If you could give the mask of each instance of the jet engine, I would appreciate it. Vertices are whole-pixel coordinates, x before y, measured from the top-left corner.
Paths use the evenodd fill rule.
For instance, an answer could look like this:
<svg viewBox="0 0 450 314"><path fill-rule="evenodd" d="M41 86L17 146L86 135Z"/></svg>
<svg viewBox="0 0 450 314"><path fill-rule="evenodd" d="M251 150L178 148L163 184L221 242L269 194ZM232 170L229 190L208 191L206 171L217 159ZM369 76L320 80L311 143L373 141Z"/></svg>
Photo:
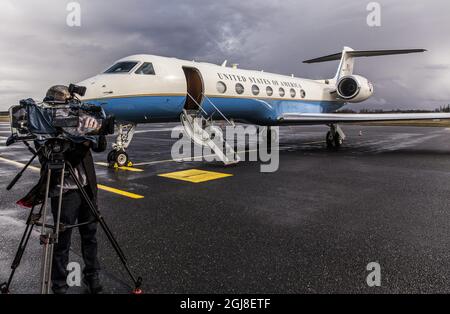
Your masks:
<svg viewBox="0 0 450 314"><path fill-rule="evenodd" d="M372 96L374 91L372 83L365 78L361 76L357 75L352 75L348 76L345 76L339 79L337 83L337 93L340 98L352 103L362 102L362 101L366 100Z"/></svg>

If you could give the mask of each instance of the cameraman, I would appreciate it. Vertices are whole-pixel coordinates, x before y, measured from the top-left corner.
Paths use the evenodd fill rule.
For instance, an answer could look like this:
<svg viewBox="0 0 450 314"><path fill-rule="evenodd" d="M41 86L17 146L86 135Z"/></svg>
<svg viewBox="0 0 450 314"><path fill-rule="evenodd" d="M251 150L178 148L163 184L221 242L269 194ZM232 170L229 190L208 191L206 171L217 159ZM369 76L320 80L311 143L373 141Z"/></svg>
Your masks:
<svg viewBox="0 0 450 314"><path fill-rule="evenodd" d="M66 171L64 179L62 205L60 221L64 225L73 225L77 223L94 222L78 227L81 238L81 249L85 267L83 271L83 281L90 293L97 294L103 290L99 278L100 265L97 256L97 240L96 235L97 223L75 182ZM97 207L97 188L96 175L92 156L90 150L101 152L106 149L106 140L105 136L100 136L98 145L94 145L89 140L82 143L73 143L73 149L65 153L65 158L73 167L75 174L89 196L93 204ZM55 294L65 294L69 288L66 281L68 273L67 268L71 243L72 228L60 232L58 242L54 247L52 271L52 289ZM50 88L45 97L49 104L56 103L67 103L71 97L67 86L58 85ZM52 213L55 222L57 217L61 173L53 172L50 181L50 192ZM81 128L95 128L99 125L96 119L89 117L80 121ZM42 166L41 171L41 179L47 178L47 159L42 153L38 155Z"/></svg>

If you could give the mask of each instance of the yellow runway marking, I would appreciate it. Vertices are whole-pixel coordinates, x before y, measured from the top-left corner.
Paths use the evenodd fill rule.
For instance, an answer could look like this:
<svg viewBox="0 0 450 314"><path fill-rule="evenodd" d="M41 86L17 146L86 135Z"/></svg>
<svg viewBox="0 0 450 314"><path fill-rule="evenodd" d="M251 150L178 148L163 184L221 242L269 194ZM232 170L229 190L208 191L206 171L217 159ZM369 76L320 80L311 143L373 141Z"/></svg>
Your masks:
<svg viewBox="0 0 450 314"><path fill-rule="evenodd" d="M174 172L163 174L158 175L158 176L170 178L194 183L198 183L232 176L234 175L230 174L208 171L195 169L189 169L191 170L186 170Z"/></svg>
<svg viewBox="0 0 450 314"><path fill-rule="evenodd" d="M130 171L135 172L143 172L144 170L138 168L122 166L123 167L117 167L117 169ZM109 167L109 163L99 162L94 163L101 166L104 166Z"/></svg>
<svg viewBox="0 0 450 314"><path fill-rule="evenodd" d="M144 196L137 194L117 189L107 186L98 183L97 187L101 190L103 190L112 193L124 196L134 199L140 199L144 198ZM10 164L14 165L18 167L22 167L26 165L23 163L1 157L0 156L0 161L3 161ZM29 169L37 172L41 171L39 167L31 166L31 165L27 168Z"/></svg>
<svg viewBox="0 0 450 314"><path fill-rule="evenodd" d="M96 185L99 189L113 193L124 196L134 199L140 199L144 198L144 196L137 194L121 190L110 187L100 184Z"/></svg>

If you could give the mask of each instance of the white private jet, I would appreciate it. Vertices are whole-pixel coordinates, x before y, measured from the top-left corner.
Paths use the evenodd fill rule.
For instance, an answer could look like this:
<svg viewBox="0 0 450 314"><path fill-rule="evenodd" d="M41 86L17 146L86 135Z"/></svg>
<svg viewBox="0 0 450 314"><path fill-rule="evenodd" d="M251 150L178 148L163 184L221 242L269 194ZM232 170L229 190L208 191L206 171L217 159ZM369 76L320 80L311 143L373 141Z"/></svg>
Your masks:
<svg viewBox="0 0 450 314"><path fill-rule="evenodd" d="M351 122L444 119L450 119L450 113L348 114L335 112L345 104L365 101L373 95L373 85L364 77L353 74L354 58L424 52L424 49L357 51L344 46L343 52L305 61L311 63L341 60L335 78L320 80L312 80L257 71L238 69L236 65L227 68L226 61L221 65L176 59L151 55L133 55L119 60L104 72L79 83L88 89L82 100L102 106L107 113L115 115L118 128L118 136L108 157L108 163L120 166L132 165L125 151L130 144L137 124L144 123L181 121L187 133L195 143L210 146L225 164L237 162L226 157L218 146L214 145L204 130L213 123L214 118L228 121L233 125L233 121L266 126L270 135L271 126L292 124L301 125L326 124L330 129L326 136L327 147L335 149L341 145L346 136L337 124ZM223 136L216 126L214 136Z"/></svg>

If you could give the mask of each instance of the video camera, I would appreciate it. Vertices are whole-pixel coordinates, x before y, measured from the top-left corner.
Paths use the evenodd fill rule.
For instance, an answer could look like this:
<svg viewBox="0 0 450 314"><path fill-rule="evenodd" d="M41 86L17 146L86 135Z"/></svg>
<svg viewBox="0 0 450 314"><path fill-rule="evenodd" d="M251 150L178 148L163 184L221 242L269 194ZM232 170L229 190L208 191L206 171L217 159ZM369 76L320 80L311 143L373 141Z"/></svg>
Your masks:
<svg viewBox="0 0 450 314"><path fill-rule="evenodd" d="M106 135L114 133L114 117L106 115L102 107L98 105L84 103L80 101L76 95L84 96L86 91L86 87L70 84L68 90L71 96L64 101L57 101L51 97L46 97L43 102L38 104L32 99L25 99L20 101L19 105L12 106L9 110L11 129L12 134L8 139L6 145L10 145L18 141L36 140L41 141L45 141L52 138L62 138L67 139L73 142L83 142L87 140L96 143L99 135ZM86 119L96 120L95 127L86 127Z"/></svg>

